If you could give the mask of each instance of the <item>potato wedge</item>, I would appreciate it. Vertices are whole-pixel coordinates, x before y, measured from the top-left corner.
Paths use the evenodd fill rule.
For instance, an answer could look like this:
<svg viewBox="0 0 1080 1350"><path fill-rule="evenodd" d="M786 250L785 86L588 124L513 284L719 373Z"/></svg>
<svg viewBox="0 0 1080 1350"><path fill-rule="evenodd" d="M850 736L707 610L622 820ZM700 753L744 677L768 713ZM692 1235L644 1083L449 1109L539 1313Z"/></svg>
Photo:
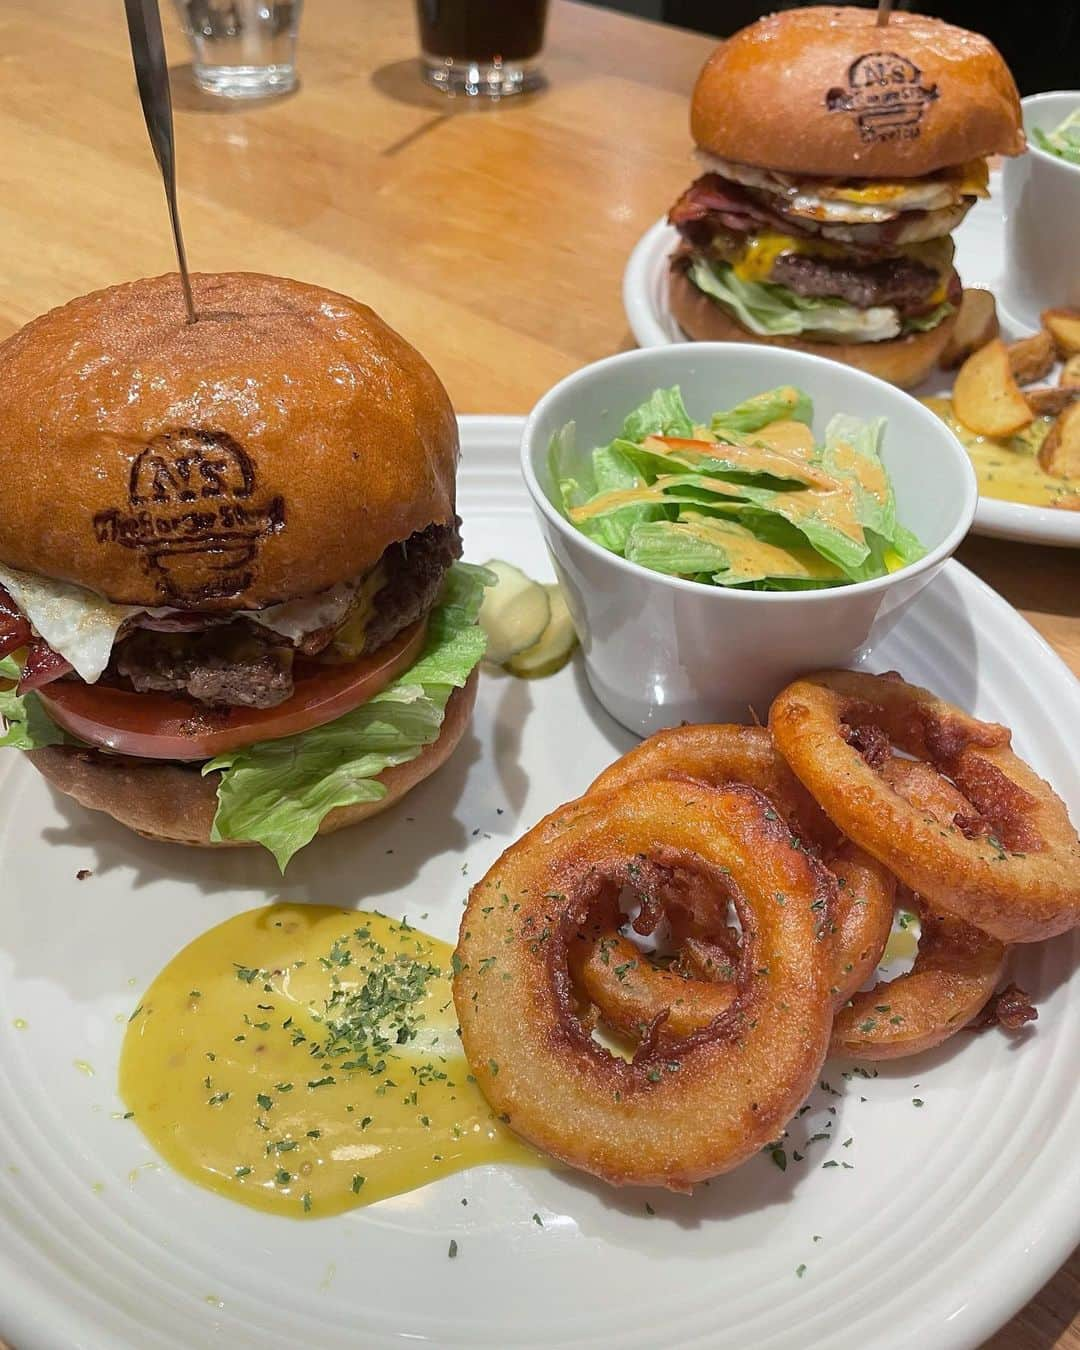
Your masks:
<svg viewBox="0 0 1080 1350"><path fill-rule="evenodd" d="M1023 389L1023 396L1034 414L1038 416L1056 416L1065 410L1072 402L1080 397L1080 384L1073 386L1042 386Z"/></svg>
<svg viewBox="0 0 1080 1350"><path fill-rule="evenodd" d="M1080 388L1080 354L1075 354L1067 359L1061 369L1058 382L1060 386Z"/></svg>
<svg viewBox="0 0 1080 1350"><path fill-rule="evenodd" d="M1045 377L1053 367L1057 358L1056 344L1052 335L1047 329L1041 329L1036 334L1009 344L1007 348L1011 370L1016 381L1022 385L1032 383Z"/></svg>
<svg viewBox="0 0 1080 1350"><path fill-rule="evenodd" d="M995 437L1008 436L1032 422L1033 414L1011 372L1007 347L998 337L978 350L966 360L957 375L953 391L953 407L956 416L963 424L978 434Z"/></svg>
<svg viewBox="0 0 1080 1350"><path fill-rule="evenodd" d="M1061 413L1051 428L1038 453L1038 462L1043 471L1053 475L1080 480L1080 402L1075 402Z"/></svg>
<svg viewBox="0 0 1080 1350"><path fill-rule="evenodd" d="M1064 358L1080 353L1080 310L1065 308L1044 310L1041 317L1043 325L1052 335L1060 355Z"/></svg>
<svg viewBox="0 0 1080 1350"><path fill-rule="evenodd" d="M939 365L944 369L956 368L976 350L997 336L999 328L994 297L991 292L977 288L966 288L963 292L956 323L939 360Z"/></svg>

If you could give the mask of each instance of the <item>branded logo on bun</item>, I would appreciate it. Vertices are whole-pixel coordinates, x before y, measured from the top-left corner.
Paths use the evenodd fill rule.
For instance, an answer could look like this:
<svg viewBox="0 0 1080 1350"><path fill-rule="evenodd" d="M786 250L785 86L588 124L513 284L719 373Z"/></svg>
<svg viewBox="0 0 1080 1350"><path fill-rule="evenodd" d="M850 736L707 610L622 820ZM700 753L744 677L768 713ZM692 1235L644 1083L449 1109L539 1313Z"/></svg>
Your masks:
<svg viewBox="0 0 1080 1350"><path fill-rule="evenodd" d="M156 436L133 461L129 483L129 511L114 508L96 513L92 521L98 543L112 543L141 551L143 564L164 600L190 603L241 593L251 582L250 568L261 538L285 526L285 503L280 495L257 505L250 502L256 487L256 473L250 457L228 433L186 428ZM207 555L214 556L211 578L206 577Z"/></svg>
<svg viewBox="0 0 1080 1350"><path fill-rule="evenodd" d="M922 85L922 71L910 60L894 52L876 51L861 55L852 62L847 71L847 90L836 86L827 92L825 102L829 110L855 113L861 139L868 142L898 139L915 139L920 133L920 123L925 109L940 97L937 84Z"/></svg>

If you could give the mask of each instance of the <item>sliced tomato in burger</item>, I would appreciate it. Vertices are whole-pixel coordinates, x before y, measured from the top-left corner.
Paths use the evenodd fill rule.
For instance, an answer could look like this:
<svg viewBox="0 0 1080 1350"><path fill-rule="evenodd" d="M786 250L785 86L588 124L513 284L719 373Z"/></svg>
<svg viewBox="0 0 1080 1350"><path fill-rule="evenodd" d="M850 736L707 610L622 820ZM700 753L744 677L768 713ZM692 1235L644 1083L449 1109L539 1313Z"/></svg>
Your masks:
<svg viewBox="0 0 1080 1350"><path fill-rule="evenodd" d="M166 760L199 761L255 743L301 733L334 720L364 704L417 661L425 640L426 624L422 622L409 627L374 654L346 664L298 663L294 671L294 694L273 708L211 707L183 695L141 692L68 680L54 682L37 693L55 724L87 744L130 756Z"/></svg>

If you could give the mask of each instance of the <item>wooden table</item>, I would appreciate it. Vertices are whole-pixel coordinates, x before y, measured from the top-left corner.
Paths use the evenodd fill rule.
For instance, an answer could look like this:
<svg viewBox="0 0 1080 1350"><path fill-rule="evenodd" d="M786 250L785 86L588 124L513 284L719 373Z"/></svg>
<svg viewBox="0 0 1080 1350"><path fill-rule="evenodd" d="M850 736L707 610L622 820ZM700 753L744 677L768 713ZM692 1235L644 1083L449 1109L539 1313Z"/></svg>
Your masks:
<svg viewBox="0 0 1080 1350"><path fill-rule="evenodd" d="M441 373L460 412L524 412L551 383L586 362L633 345L619 300L622 269L632 246L693 175L685 98L711 43L702 37L555 0L547 62L552 87L541 97L482 110L426 92L416 77L412 5L400 0L309 0L301 43L302 88L296 96L250 110L200 97L191 82L183 38L170 25L182 213L193 268L279 271L365 298L418 346ZM173 267L162 195L141 120L118 0L0 0L0 338L41 311L86 290ZM1080 553L970 539L959 556L1021 609L1073 668L1080 672ZM1076 1257L991 1344L994 1350L1080 1349L1080 1257Z"/></svg>

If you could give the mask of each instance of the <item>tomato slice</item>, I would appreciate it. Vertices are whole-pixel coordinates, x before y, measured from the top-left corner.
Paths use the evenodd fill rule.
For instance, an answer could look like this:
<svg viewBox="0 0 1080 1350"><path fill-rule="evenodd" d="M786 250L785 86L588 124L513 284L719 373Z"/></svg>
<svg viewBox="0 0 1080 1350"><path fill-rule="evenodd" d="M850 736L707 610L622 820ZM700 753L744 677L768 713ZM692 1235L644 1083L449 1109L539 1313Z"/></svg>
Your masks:
<svg viewBox="0 0 1080 1350"><path fill-rule="evenodd" d="M716 452L719 448L715 442L692 438L657 435L646 437L646 441L654 440L672 449L687 449Z"/></svg>
<svg viewBox="0 0 1080 1350"><path fill-rule="evenodd" d="M75 681L56 681L37 693L50 716L59 727L90 745L131 756L166 760L199 761L261 741L286 737L330 722L368 701L417 660L426 636L426 621L410 626L372 656L342 665L304 664L295 671L293 696L273 708L214 708L182 695L137 692Z"/></svg>

